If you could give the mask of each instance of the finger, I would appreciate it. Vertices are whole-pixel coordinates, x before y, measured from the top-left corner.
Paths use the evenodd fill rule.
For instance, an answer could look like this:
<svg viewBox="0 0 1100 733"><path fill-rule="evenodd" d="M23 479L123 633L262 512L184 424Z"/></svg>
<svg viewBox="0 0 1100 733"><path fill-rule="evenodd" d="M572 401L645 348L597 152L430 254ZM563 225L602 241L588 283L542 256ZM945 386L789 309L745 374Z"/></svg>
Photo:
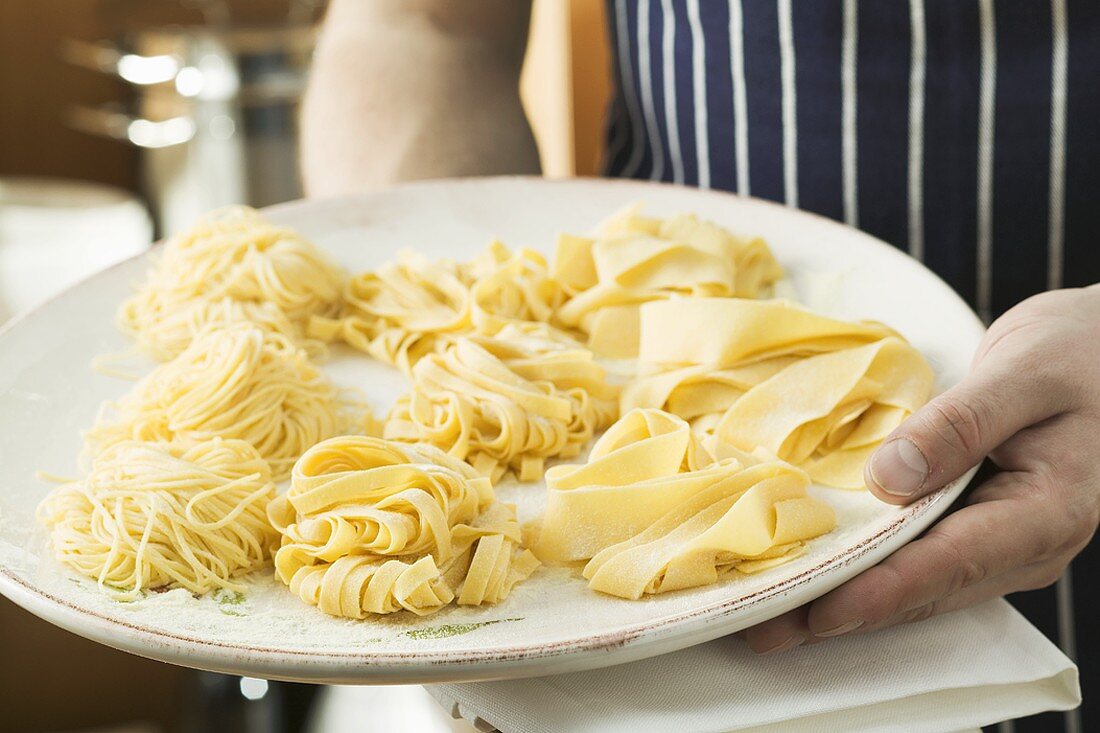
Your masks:
<svg viewBox="0 0 1100 733"><path fill-rule="evenodd" d="M801 645L809 637L807 622L808 606L803 606L745 630L745 638L750 648L757 653L777 653Z"/></svg>
<svg viewBox="0 0 1100 733"><path fill-rule="evenodd" d="M948 516L921 538L903 547L879 564L811 604L808 621L813 636L837 636L864 626L873 627L895 616L948 596L1012 569L1052 557L1063 548L1058 526L1052 519L1049 505L1020 484L1027 479L1018 474L1000 474L983 486L985 500L968 506Z"/></svg>
<svg viewBox="0 0 1100 733"><path fill-rule="evenodd" d="M1048 418L1060 411L1061 405L1044 391L1031 389L1018 369L1006 359L1004 365L991 356L963 381L930 401L888 436L866 465L865 480L869 489L881 500L898 504L908 503L949 483L980 462L991 451L1022 428Z"/></svg>
<svg viewBox="0 0 1100 733"><path fill-rule="evenodd" d="M1100 520L1100 509L1093 486L1097 477L1094 456L1100 428L1100 420L1076 413L1065 413L1019 432L991 453L990 457L999 465L1009 470L1036 477L1034 491L1048 506L1052 523L1062 529L1063 545L1061 555L1074 556L1090 543ZM986 497L988 489L982 485L971 494L979 500Z"/></svg>
<svg viewBox="0 0 1100 733"><path fill-rule="evenodd" d="M900 613L873 625L861 625L852 630L850 634L862 634L897 625L919 622L938 615L974 606L994 598L1002 597L1015 592L1044 588L1056 582L1064 568L1064 564L1050 561L1023 568L1019 572L1011 571L945 597ZM811 635L804 644L810 645L826 641L834 637L817 637Z"/></svg>
<svg viewBox="0 0 1100 733"><path fill-rule="evenodd" d="M938 615L974 606L986 601L1018 592L1040 589L1054 584L1064 571L1066 563L1060 560L1047 560L1024 567L1012 570L948 596L898 614L875 626L859 628L859 632L870 631L895 625L917 622Z"/></svg>

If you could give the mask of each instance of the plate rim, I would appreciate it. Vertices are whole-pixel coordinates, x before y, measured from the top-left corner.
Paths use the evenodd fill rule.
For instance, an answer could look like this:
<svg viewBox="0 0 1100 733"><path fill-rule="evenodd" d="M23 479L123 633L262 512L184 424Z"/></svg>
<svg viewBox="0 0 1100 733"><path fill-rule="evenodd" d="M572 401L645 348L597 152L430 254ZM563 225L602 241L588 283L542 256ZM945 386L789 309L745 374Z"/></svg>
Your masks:
<svg viewBox="0 0 1100 733"><path fill-rule="evenodd" d="M159 629L72 604L65 599L38 588L4 566L0 566L0 593L32 614L80 636L129 652L171 663L238 673L259 673L271 679L376 683L407 682L412 678L436 681L528 676L547 673L547 666L535 664L552 659L571 669L590 669L660 654L691 645L676 642L690 636L695 644L730 634L764 619L743 612L769 600L767 619L806 602L789 597L797 587L815 581L824 594L885 558L922 532L948 509L978 470L974 467L959 479L899 510L886 526L810 568L751 593L604 632L527 645L495 646L457 650L422 649L417 651L288 649L259 644L206 639ZM536 176L491 176L467 178L444 178L401 183L375 191L286 202L259 209L277 221L301 208L339 207L396 192L516 183L538 186L617 186L688 192L694 196L710 196L780 211L783 216L812 221L815 227L835 228L904 262L905 268L922 270L984 330L980 320L956 292L925 265L874 236L824 216L756 197L662 182L581 177L551 180ZM91 274L29 309L17 314L0 328L0 338L72 290L108 272L156 252L167 238L161 238L144 251ZM652 639L653 644L635 644L640 639ZM482 665L482 674L469 672Z"/></svg>

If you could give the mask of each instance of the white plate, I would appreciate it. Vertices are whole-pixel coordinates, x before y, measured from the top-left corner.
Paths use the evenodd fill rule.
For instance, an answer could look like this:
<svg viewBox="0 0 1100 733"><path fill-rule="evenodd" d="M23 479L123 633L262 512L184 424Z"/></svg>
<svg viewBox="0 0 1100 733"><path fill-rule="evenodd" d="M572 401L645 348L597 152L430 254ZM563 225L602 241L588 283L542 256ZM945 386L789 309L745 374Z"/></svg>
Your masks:
<svg viewBox="0 0 1100 733"><path fill-rule="evenodd" d="M301 602L262 572L237 606L176 590L121 604L57 564L49 554L46 534L34 521L34 508L50 487L35 480L35 470L75 475L80 430L90 425L101 400L123 394L128 384L89 371L92 356L124 349L128 343L112 328L113 311L148 267L143 257L122 263L69 290L0 333L0 592L36 615L80 635L143 656L199 668L271 678L338 683L421 682L515 677L595 668L669 652L740 630L818 597L878 561L918 534L948 507L970 477L905 509L881 504L865 492L810 489L838 509L839 529L811 543L809 553L784 566L712 586L633 601L598 595L566 570L542 568L498 607L447 609L423 620L404 614L368 621L336 620ZM840 224L770 203L725 194L650 183L500 178L407 185L363 197L287 204L270 210L271 219L300 229L354 272L378 264L402 247L413 247L431 256L470 257L493 238L550 252L558 231L584 232L621 205L640 200L651 214L693 211L741 233L766 236L802 301L839 317L880 319L899 330L929 357L941 390L962 378L983 330L974 314L941 280L897 250ZM398 373L351 351L339 353L326 368L338 382L364 387L377 410L385 409L406 386ZM524 517L539 511L542 486L503 486L503 498L517 502Z"/></svg>

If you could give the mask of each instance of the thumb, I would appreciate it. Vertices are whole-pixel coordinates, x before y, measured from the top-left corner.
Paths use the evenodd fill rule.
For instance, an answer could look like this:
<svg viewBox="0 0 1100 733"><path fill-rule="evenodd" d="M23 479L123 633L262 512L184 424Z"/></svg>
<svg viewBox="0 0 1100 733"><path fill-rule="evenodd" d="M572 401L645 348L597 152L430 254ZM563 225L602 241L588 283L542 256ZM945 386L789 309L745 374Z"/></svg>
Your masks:
<svg viewBox="0 0 1100 733"><path fill-rule="evenodd" d="M980 366L960 383L941 394L922 407L885 439L865 465L865 480L868 488L880 499L889 503L905 504L942 487L982 461L986 455L1018 431L1057 413L1048 400L1028 386L1026 378L1018 371Z"/></svg>

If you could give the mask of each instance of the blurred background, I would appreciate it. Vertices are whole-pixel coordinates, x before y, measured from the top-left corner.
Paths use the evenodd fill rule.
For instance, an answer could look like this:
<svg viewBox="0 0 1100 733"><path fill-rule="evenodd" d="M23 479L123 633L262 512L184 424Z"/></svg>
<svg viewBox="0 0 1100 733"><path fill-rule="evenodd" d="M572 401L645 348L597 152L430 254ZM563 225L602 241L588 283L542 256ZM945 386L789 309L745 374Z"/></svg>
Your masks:
<svg viewBox="0 0 1100 733"><path fill-rule="evenodd" d="M296 144L298 103L306 82L324 0L0 0L0 324L97 270L144 250L161 234L185 227L201 212L234 202L263 206L300 197ZM455 723L418 688L395 688L334 697L327 706L317 705L317 688L195 672L130 656L81 639L42 622L0 596L0 731L88 731L137 733L334 730L387 731L474 730ZM611 85L602 0L535 0L521 93L538 142L545 176L594 175L598 169L603 111Z"/></svg>

